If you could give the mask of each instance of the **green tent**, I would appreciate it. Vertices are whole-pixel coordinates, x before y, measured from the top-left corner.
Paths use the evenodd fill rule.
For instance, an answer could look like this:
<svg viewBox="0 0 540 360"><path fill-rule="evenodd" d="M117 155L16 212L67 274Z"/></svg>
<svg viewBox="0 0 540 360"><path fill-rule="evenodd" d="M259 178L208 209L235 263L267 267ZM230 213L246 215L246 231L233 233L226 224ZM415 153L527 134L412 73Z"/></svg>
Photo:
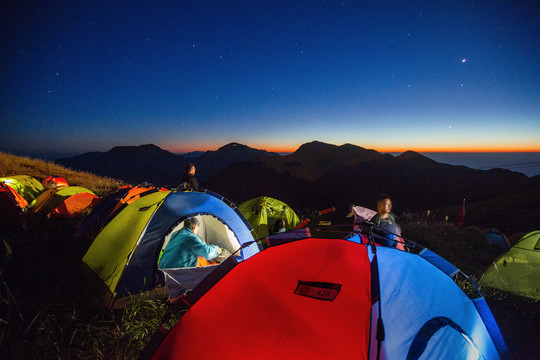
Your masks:
<svg viewBox="0 0 540 360"><path fill-rule="evenodd" d="M285 220L285 226L287 231L295 228L300 224L300 220L296 214L288 205L281 201L270 197L262 196L248 200L239 205L238 209L248 221L255 231L254 236L257 239L263 238L276 232L275 225L278 220L281 219Z"/></svg>
<svg viewBox="0 0 540 360"><path fill-rule="evenodd" d="M28 202L30 207L35 200L45 189L42 184L32 176L22 175L18 175L16 176L6 177L0 178L0 182L3 182L11 187Z"/></svg>
<svg viewBox="0 0 540 360"><path fill-rule="evenodd" d="M480 284L493 287L537 300L540 300L540 230L527 234L515 245L507 252L496 260L487 270L480 280Z"/></svg>
<svg viewBox="0 0 540 360"><path fill-rule="evenodd" d="M137 245L139 239L150 219L169 193L169 191L161 191L150 194L139 199L135 202L124 209L105 227L92 244L82 260L93 269L115 295L116 288L123 271L126 263Z"/></svg>
<svg viewBox="0 0 540 360"><path fill-rule="evenodd" d="M177 290L193 289L216 265L173 269L158 269L158 257L171 234L183 227L184 220L196 216L200 223L198 235L202 241L219 246L237 257L246 259L258 252L257 245L252 242L251 228L240 212L233 208L218 195L210 192L159 191L143 196L120 211L98 235L82 259L103 281L110 291L111 303L114 307L123 306L132 296L148 291L155 295L159 295L165 283L170 294Z"/></svg>

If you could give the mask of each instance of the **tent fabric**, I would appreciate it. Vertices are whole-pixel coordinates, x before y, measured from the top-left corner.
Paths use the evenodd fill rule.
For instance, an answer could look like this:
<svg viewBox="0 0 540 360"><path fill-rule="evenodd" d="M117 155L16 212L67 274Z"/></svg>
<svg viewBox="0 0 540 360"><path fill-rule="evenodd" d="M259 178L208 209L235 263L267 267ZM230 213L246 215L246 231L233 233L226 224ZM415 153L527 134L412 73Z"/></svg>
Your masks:
<svg viewBox="0 0 540 360"><path fill-rule="evenodd" d="M113 218L125 207L142 197L158 190L156 187L149 185L138 185L133 187L129 186L122 187L112 194L103 199L81 223L76 231L76 235L88 239L94 239L101 230ZM161 191L165 191L165 189L161 189Z"/></svg>
<svg viewBox="0 0 540 360"><path fill-rule="evenodd" d="M60 187L69 186L69 184L65 178L56 175L52 175L43 180L43 182L44 186L48 188L53 188Z"/></svg>
<svg viewBox="0 0 540 360"><path fill-rule="evenodd" d="M441 257L437 254L428 249L424 248L418 255L422 257L428 261L449 276L452 277L458 273L459 269L445 259Z"/></svg>
<svg viewBox="0 0 540 360"><path fill-rule="evenodd" d="M78 216L82 214L86 211L94 206L100 201L99 197L91 193L85 192L81 192L68 197L50 211L47 215L48 218L73 218Z"/></svg>
<svg viewBox="0 0 540 360"><path fill-rule="evenodd" d="M487 330L490 335L499 354L507 353L508 350L504 340L502 334L490 309L484 297L480 297L472 300L473 302L481 318L482 318Z"/></svg>
<svg viewBox="0 0 540 360"><path fill-rule="evenodd" d="M4 183L0 183L0 230L3 232L8 232L21 230L25 223L22 215L23 209L26 207L27 201L12 188Z"/></svg>
<svg viewBox="0 0 540 360"><path fill-rule="evenodd" d="M427 343L422 355L424 359L457 359L478 358L476 348L485 359L498 359L499 355L492 339L472 300L468 298L450 277L420 256L414 254L383 247L377 247L380 282L382 318L385 325L385 340L382 347L383 354L389 359L398 359L411 352L412 342L424 326L434 319L442 317L450 319L464 331L465 337L452 327L445 327L443 332L437 331ZM468 336L473 341L472 347L467 340ZM370 358L375 359L373 351ZM372 338L372 344L377 342Z"/></svg>
<svg viewBox="0 0 540 360"><path fill-rule="evenodd" d="M88 250L83 259L104 281L113 295L117 298L146 291L164 283L163 274L157 268L158 257L168 235L187 218L199 215L203 219L201 228L206 229L202 233L203 240L218 240L224 242L216 244L234 252L243 243L252 241L251 229L246 226L245 220L233 209L219 198L203 192L159 191L140 198L123 209L98 235ZM247 246L239 254L244 260L258 252L257 246Z"/></svg>
<svg viewBox="0 0 540 360"><path fill-rule="evenodd" d="M165 283L167 287L167 290L171 298L175 298L183 294L188 289L193 289L207 276L218 266L216 265L209 265L209 266L186 268L166 269L161 269L165 276Z"/></svg>
<svg viewBox="0 0 540 360"><path fill-rule="evenodd" d="M0 190L10 201L14 205L20 208L20 209L24 209L28 204L28 202L15 190L10 186L4 183L0 183Z"/></svg>
<svg viewBox="0 0 540 360"><path fill-rule="evenodd" d="M333 358L390 359L499 359L499 353L490 332L483 321L475 305L449 276L420 256L395 249L377 246L375 255L371 246L363 245L358 235L347 240L309 238L269 247L258 254L238 264L199 299L176 324L155 353L153 359L198 359L207 343L219 349L219 357L226 359L285 359L302 358L325 359ZM384 341L377 340L379 318L384 327ZM494 320L490 325L491 330L498 328ZM487 305L481 311L491 314Z"/></svg>
<svg viewBox="0 0 540 360"><path fill-rule="evenodd" d="M155 193L140 199L127 207L119 214L107 225L93 242L83 258L83 261L90 266L105 283L114 295L119 280L125 265L131 252L135 249L137 241L157 208L168 193Z"/></svg>
<svg viewBox="0 0 540 360"><path fill-rule="evenodd" d="M130 188L126 186L120 188L115 192L105 197L93 208L91 213L83 219L83 220L79 225L76 231L75 235L79 237L83 237L87 239L94 239L101 229L103 224L108 218L116 205L124 195L128 192Z"/></svg>
<svg viewBox="0 0 540 360"><path fill-rule="evenodd" d="M489 286L537 300L540 300L540 230L531 232L522 237L520 241L504 254L499 257L486 271L480 280L481 285Z"/></svg>
<svg viewBox="0 0 540 360"><path fill-rule="evenodd" d="M65 187L58 187L49 189L40 194L30 209L32 213L47 216L56 208L72 196L83 193L86 193L93 196L86 196L77 197L72 200L73 204L72 205L64 204L61 208L56 211L54 216L62 215L71 216L68 212L68 208L72 207L78 211L80 210L81 204L87 204L89 203L88 199L94 199L98 197L90 190L79 186L69 186Z"/></svg>
<svg viewBox="0 0 540 360"><path fill-rule="evenodd" d="M510 243L507 237L502 232L494 228L484 229L483 233L486 238L491 246L497 247L501 249L506 250L510 249Z"/></svg>
<svg viewBox="0 0 540 360"><path fill-rule="evenodd" d="M137 200L141 197L148 193L157 191L156 187L151 187L135 186L130 189L122 198L120 198L118 202L112 210L111 213L114 214L118 212L121 208L130 204Z"/></svg>
<svg viewBox="0 0 540 360"><path fill-rule="evenodd" d="M40 194L45 190L42 184L38 180L31 176L23 175L15 175L17 176L6 177L0 178L0 182L7 184L15 190L31 205Z"/></svg>
<svg viewBox="0 0 540 360"><path fill-rule="evenodd" d="M238 210L241 212L251 225L255 231L254 235L256 239L263 238L274 233L274 224L280 219L285 220L286 226L286 230L290 230L295 228L301 223L296 213L288 205L281 201L270 197L262 196L251 199L244 202L238 206Z"/></svg>
<svg viewBox="0 0 540 360"><path fill-rule="evenodd" d="M219 349L219 357L225 359L298 359L302 358L323 359L344 358L367 359L370 310L369 261L366 255L366 248L344 240L314 239L310 241L301 240L282 246L271 247L236 266L186 313L173 329L155 355L154 359L200 359L201 350L212 344L212 348Z"/></svg>

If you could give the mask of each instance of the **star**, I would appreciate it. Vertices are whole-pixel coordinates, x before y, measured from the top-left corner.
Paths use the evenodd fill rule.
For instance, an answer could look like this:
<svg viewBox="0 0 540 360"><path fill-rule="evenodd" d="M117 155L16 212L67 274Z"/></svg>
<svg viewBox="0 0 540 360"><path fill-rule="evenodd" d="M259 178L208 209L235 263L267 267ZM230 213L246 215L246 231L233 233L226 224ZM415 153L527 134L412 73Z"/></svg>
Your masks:
<svg viewBox="0 0 540 360"><path fill-rule="evenodd" d="M466 57L465 59L464 57L461 61L462 63L466 63L467 61Z"/></svg>

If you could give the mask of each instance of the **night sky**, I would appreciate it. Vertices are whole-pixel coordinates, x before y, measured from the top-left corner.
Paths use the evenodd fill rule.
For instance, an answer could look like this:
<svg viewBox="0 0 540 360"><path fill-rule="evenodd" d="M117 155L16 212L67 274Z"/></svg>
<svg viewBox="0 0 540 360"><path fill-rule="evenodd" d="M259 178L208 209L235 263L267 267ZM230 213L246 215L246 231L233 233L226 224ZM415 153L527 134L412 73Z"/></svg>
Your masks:
<svg viewBox="0 0 540 360"><path fill-rule="evenodd" d="M138 145L152 143L176 153L198 150L214 150L232 141L271 151L293 151L304 143L316 140L338 145L350 143L383 152L422 151L540 151L540 1L446 1L428 0L406 1L203 1L3 1L1 6L0 107L1 128L0 150L23 155L74 155L90 151L106 151L117 145Z"/></svg>

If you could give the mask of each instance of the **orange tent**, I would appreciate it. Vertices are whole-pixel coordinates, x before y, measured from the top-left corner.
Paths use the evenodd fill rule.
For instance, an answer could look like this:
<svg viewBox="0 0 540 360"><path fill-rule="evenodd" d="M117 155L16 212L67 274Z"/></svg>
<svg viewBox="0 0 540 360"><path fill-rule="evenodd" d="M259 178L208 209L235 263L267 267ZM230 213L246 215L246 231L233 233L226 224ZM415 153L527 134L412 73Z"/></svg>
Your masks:
<svg viewBox="0 0 540 360"><path fill-rule="evenodd" d="M99 197L93 194L87 193L79 193L69 197L62 202L56 207L49 212L47 216L48 218L71 217L75 217L82 214L85 210L93 207L100 201Z"/></svg>
<svg viewBox="0 0 540 360"><path fill-rule="evenodd" d="M96 205L100 198L91 191L83 187L75 186L66 186L62 187L52 188L42 193L36 200L31 209L32 213L43 215L49 218L54 217L74 217L82 213L85 208Z"/></svg>

